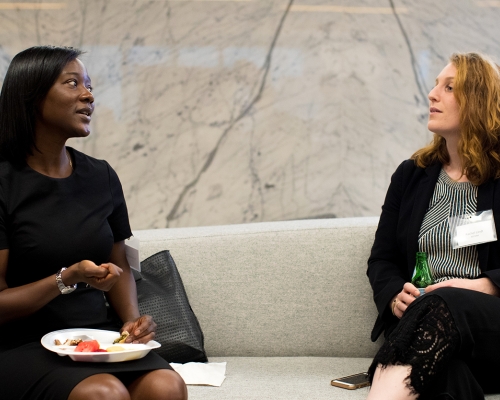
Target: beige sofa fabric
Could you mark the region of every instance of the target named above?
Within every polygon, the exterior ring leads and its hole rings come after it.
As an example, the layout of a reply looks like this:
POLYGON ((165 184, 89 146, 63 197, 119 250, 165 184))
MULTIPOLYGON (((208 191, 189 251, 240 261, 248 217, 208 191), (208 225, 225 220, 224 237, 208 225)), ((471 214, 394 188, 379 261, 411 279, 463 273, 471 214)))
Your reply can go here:
POLYGON ((371 357, 378 347, 370 342, 369 336, 376 314, 371 291, 365 274, 366 264, 378 218, 310 220, 192 228, 165 229, 133 232, 141 241, 141 259, 165 248, 170 250, 182 277, 192 306, 199 319, 206 338, 206 349, 209 356, 308 356, 371 357))
MULTIPOLYGON (((205 334, 206 348, 210 361, 227 361, 227 378, 220 388, 189 386, 189 400, 244 400, 365 399, 368 389, 350 391, 329 386, 332 379, 366 370, 380 343, 370 343, 370 331, 376 316, 371 290, 366 275, 366 264, 379 218, 359 218, 290 221, 221 226, 134 231, 134 235, 141 240, 141 260, 163 249, 170 250, 180 272, 193 309, 199 320, 205 334)), ((489 400, 500 400, 499 395, 485 397, 489 400)))

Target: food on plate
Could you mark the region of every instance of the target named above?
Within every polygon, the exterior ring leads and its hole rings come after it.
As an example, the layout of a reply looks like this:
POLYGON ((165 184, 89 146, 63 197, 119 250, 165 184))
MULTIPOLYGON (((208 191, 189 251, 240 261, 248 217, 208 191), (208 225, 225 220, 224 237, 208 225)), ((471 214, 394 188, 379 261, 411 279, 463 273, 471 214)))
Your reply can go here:
POLYGON ((111 346, 107 348, 106 349, 107 352, 112 352, 125 351, 125 348, 121 346, 111 346))
POLYGON ((125 341, 129 335, 129 332, 125 330, 125 331, 122 332, 119 338, 118 338, 113 341, 113 344, 121 343, 125 343, 125 341))
POLYGON ((113 344, 120 343, 124 343, 129 334, 127 331, 124 331, 119 338, 115 339, 112 346, 110 346, 105 349, 100 349, 100 343, 96 340, 82 340, 81 338, 73 339, 68 339, 63 343, 58 339, 54 339, 55 346, 76 346, 73 352, 81 352, 85 353, 92 352, 119 352, 128 350, 125 347, 113 344))
MULTIPOLYGON (((121 346, 111 346, 105 349, 101 349, 98 341, 94 340, 84 341, 80 340, 74 351, 77 352, 117 352, 127 350, 121 346)), ((55 339, 56 345, 61 345, 60 341, 55 339)))
POLYGON ((98 352, 100 349, 100 345, 98 341, 96 340, 91 340, 89 341, 83 341, 76 346, 75 352, 98 352))
POLYGON ((68 339, 63 343, 61 343, 61 341, 57 339, 54 340, 55 345, 56 345, 76 346, 84 340, 81 339, 68 339))

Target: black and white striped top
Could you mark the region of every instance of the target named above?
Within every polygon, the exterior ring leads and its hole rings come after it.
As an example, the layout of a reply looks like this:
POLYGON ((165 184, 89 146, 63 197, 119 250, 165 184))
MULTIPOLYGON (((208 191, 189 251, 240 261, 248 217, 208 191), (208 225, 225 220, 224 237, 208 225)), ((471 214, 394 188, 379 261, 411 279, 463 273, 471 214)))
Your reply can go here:
POLYGON ((438 178, 433 195, 421 226, 418 239, 419 251, 427 253, 428 262, 433 274, 434 280, 438 282, 453 278, 476 278, 480 273, 477 249, 475 245, 452 250, 448 218, 452 216, 475 213, 477 209, 477 199, 478 187, 469 182, 455 182, 446 173, 443 168, 438 178))

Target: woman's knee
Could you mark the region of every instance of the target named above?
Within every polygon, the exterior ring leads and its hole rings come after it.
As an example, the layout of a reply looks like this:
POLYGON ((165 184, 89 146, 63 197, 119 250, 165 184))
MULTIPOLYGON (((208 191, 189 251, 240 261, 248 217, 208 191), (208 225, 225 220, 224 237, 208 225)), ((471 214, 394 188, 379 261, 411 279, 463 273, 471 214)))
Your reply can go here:
POLYGON ((77 384, 70 394, 67 400, 89 400, 87 399, 98 400, 112 399, 121 400, 130 400, 130 396, 128 390, 119 379, 112 375, 108 374, 97 374, 89 377, 77 384))
POLYGON ((188 397, 187 388, 182 378, 175 371, 164 369, 149 372, 136 380, 128 387, 132 400, 186 400, 188 397))
POLYGON ((175 371, 165 370, 169 377, 168 380, 169 391, 169 395, 168 400, 187 400, 188 396, 187 388, 185 383, 181 376, 177 373, 175 371))

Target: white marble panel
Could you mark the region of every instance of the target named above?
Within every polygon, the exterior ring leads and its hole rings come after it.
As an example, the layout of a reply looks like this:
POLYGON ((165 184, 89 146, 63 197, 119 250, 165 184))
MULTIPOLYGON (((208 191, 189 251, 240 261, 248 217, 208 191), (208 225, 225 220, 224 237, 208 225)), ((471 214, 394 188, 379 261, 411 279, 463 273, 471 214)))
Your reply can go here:
POLYGON ((500 1, 444 0, 440 1, 380 0, 202 0, 153 1, 147 0, 33 0, 29 2, 0 2, 0 74, 3 78, 11 58, 20 50, 40 43, 81 47, 87 53, 82 56, 95 86, 96 104, 91 136, 84 140, 72 140, 70 144, 92 156, 107 159, 117 171, 124 186, 133 229, 221 224, 306 218, 378 215, 391 175, 398 164, 431 139, 427 127, 427 92, 452 51, 482 51, 500 60, 500 1))

